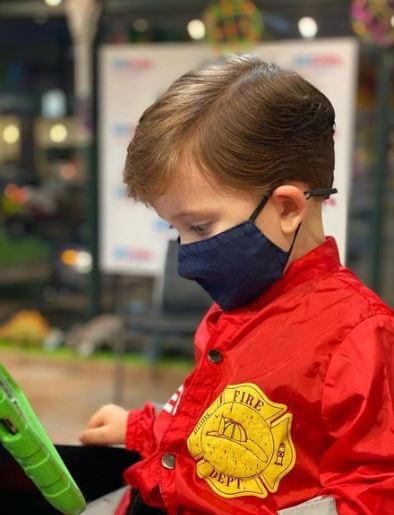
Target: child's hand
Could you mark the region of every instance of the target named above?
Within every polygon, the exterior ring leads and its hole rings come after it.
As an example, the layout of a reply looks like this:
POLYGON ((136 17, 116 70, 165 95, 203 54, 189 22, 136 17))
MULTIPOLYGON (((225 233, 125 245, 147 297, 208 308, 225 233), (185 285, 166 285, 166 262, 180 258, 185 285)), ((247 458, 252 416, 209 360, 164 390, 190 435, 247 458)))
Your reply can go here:
POLYGON ((121 407, 111 404, 104 406, 97 411, 89 421, 86 428, 80 436, 79 439, 84 445, 108 445, 125 444, 126 431, 128 412, 121 407))

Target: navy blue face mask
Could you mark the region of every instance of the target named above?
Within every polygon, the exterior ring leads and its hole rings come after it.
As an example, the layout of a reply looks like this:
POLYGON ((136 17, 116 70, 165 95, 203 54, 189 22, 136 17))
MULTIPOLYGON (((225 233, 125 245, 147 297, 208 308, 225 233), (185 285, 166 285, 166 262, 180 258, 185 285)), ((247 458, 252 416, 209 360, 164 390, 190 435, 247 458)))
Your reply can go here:
MULTIPOLYGON (((262 200, 248 220, 214 236, 201 241, 180 245, 178 253, 178 274, 182 277, 196 281, 224 311, 232 310, 248 303, 260 296, 274 283, 281 278, 294 246, 299 227, 296 231, 289 250, 285 251, 278 247, 263 234, 254 223, 256 219, 268 201, 269 196, 264 196, 262 200)), ((320 189, 308 191, 304 193, 307 199, 313 196, 322 196, 326 198, 338 191, 335 189, 320 189)))

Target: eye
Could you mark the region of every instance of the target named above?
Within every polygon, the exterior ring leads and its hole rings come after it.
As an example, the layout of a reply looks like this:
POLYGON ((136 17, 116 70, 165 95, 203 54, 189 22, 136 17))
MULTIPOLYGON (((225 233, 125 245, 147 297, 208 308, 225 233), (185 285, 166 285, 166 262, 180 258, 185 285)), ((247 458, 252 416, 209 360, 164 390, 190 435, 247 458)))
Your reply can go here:
POLYGON ((196 225, 191 225, 190 228, 191 230, 200 236, 204 236, 208 234, 209 230, 209 224, 198 224, 196 225))

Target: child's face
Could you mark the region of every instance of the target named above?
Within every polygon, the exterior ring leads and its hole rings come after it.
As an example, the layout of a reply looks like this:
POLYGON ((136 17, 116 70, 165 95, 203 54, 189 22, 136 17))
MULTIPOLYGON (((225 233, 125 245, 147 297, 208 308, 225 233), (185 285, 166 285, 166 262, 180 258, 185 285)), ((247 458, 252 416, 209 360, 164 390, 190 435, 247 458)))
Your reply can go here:
MULTIPOLYGON (((261 199, 261 195, 252 191, 244 191, 225 188, 213 178, 209 180, 194 165, 189 165, 188 169, 183 168, 164 194, 157 198, 153 203, 153 207, 161 218, 169 222, 178 232, 182 244, 190 243, 208 238, 247 220, 251 215, 261 199)), ((282 215, 277 203, 270 198, 255 223, 268 238, 284 250, 288 248, 289 239, 283 232, 282 215)), ((289 186, 299 191, 302 197, 302 192, 293 186, 289 186)))

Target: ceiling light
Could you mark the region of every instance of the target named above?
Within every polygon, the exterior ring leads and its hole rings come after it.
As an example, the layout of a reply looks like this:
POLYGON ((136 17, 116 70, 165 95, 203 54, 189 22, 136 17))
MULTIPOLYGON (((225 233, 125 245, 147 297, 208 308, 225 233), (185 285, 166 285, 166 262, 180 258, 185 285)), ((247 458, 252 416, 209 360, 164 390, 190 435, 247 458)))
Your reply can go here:
POLYGON ((187 25, 187 29, 189 34, 192 39, 196 40, 203 39, 205 36, 206 31, 205 29, 205 25, 202 20, 196 19, 192 19, 187 25))
POLYGON ((90 253, 86 251, 80 250, 70 249, 66 249, 61 252, 60 258, 63 264, 70 267, 74 268, 77 272, 82 273, 89 273, 92 268, 92 257, 90 253))
POLYGON ((92 258, 91 254, 85 251, 79 251, 77 254, 76 262, 75 267, 78 272, 83 273, 89 273, 92 269, 92 258))
POLYGON ((62 2, 62 0, 45 0, 45 2, 48 6, 52 7, 59 6, 62 2))
POLYGON ((20 132, 19 127, 13 124, 10 124, 5 127, 3 131, 3 140, 8 144, 13 144, 17 143, 20 137, 20 132))
POLYGON ((316 36, 318 30, 318 26, 316 22, 313 18, 309 17, 303 17, 298 21, 298 25, 299 31, 302 37, 305 38, 312 38, 316 36))
POLYGON ((56 143, 60 143, 66 140, 68 133, 67 127, 64 125, 59 123, 52 126, 49 133, 49 136, 52 142, 56 143))

